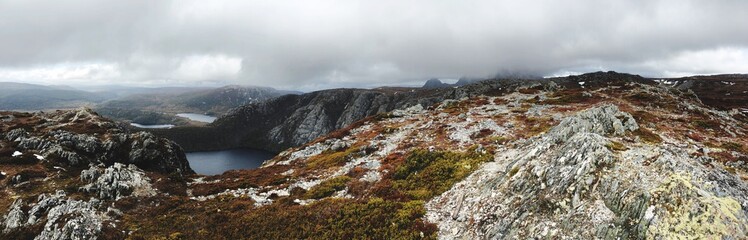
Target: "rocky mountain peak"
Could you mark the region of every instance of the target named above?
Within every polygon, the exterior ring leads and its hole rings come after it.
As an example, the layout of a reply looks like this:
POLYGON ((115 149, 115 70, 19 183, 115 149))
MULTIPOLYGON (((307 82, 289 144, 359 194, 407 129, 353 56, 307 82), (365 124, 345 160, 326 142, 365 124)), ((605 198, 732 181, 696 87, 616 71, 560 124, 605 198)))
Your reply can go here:
POLYGON ((437 88, 448 87, 451 85, 443 83, 442 81, 437 78, 433 78, 428 80, 427 80, 425 84, 421 87, 427 89, 437 88))

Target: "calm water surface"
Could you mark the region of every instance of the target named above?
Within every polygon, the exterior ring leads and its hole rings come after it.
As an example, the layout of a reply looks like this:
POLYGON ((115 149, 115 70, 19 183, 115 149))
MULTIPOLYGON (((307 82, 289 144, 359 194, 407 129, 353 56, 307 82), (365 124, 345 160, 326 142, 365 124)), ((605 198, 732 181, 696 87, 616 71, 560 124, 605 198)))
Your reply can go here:
POLYGON ((193 121, 203 122, 207 123, 211 123, 217 119, 217 117, 210 116, 208 115, 193 113, 180 113, 176 116, 187 118, 193 121))
POLYGON ((231 149, 231 150, 196 152, 187 153, 186 156, 192 169, 199 174, 210 175, 220 174, 226 171, 236 169, 251 169, 259 167, 264 161, 271 158, 276 154, 260 150, 248 149, 231 149))
POLYGON ((175 126, 171 124, 153 125, 146 125, 135 123, 130 123, 130 125, 135 127, 142 128, 171 128, 175 126))

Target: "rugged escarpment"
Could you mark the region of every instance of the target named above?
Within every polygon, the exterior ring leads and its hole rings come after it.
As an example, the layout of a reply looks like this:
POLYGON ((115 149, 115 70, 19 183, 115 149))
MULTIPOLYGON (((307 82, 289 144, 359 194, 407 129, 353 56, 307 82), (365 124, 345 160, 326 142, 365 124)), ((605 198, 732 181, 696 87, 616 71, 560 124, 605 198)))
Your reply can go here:
POLYGON ((112 205, 112 201, 125 197, 150 197, 161 191, 170 192, 184 182, 175 182, 168 179, 179 179, 193 173, 180 147, 173 142, 145 132, 130 133, 85 108, 73 111, 60 111, 47 113, 0 112, 0 202, 4 216, 0 224, 0 239, 91 239, 101 235, 119 236, 110 232, 121 212, 112 205), (159 191, 157 185, 165 189, 159 191), (154 178, 162 182, 155 183, 154 178))
POLYGON ((411 88, 381 88, 369 90, 361 89, 333 89, 298 95, 288 95, 267 101, 243 106, 233 110, 206 127, 182 127, 170 129, 154 129, 150 131, 175 141, 188 151, 211 150, 243 147, 248 148, 257 148, 272 151, 279 151, 298 146, 367 117, 386 113, 395 109, 418 105, 428 108, 446 99, 457 99, 485 94, 495 95, 513 91, 522 86, 548 84, 547 80, 500 79, 480 82, 455 88, 429 89, 411 88))
POLYGON ((333 89, 298 95, 287 95, 269 101, 247 105, 237 108, 215 121, 211 126, 203 128, 199 127, 152 130, 153 132, 176 141, 186 149, 191 150, 200 150, 233 147, 244 147, 259 148, 272 151, 279 151, 290 147, 297 146, 371 115, 388 112, 394 109, 406 106, 418 104, 428 106, 441 101, 444 97, 442 91, 437 90, 427 91, 416 91, 412 89, 377 89, 373 90, 351 89, 333 89))

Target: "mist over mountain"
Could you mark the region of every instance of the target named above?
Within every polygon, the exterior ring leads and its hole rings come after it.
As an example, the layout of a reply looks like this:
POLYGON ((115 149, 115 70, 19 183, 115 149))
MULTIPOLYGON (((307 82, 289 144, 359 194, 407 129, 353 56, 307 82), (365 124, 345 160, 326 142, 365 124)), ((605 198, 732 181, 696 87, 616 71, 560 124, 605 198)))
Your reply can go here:
POLYGON ((654 239, 748 239, 748 0, 655 0, 637 1, 555 0, 376 0, 209 0, 68 0, 60 1, 0 0, 0 239, 84 240, 382 239, 445 240, 462 239, 654 239))

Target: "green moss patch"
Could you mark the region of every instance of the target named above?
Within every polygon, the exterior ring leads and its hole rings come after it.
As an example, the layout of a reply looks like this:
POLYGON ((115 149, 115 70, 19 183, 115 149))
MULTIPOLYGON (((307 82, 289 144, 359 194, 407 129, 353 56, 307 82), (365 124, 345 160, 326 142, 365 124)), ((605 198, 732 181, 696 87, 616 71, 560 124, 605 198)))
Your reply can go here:
POLYGON ((732 142, 725 142, 727 143, 722 143, 721 147, 724 149, 737 152, 744 152, 744 150, 743 145, 738 143, 732 142))
POLYGON ((463 179, 479 167, 481 163, 486 162, 492 159, 492 155, 480 153, 470 150, 464 153, 446 152, 441 151, 431 152, 424 150, 415 150, 409 154, 402 165, 397 167, 393 175, 393 188, 404 193, 412 199, 427 200, 449 189, 457 182, 463 179))
POLYGON ((313 187, 306 192, 306 197, 313 199, 320 199, 326 197, 332 196, 336 192, 345 189, 346 185, 351 179, 350 177, 346 176, 339 176, 334 178, 327 180, 313 187))
POLYGON ((647 129, 643 127, 638 127, 640 128, 635 131, 634 130, 634 135, 639 137, 643 142, 653 144, 657 144, 662 142, 662 138, 658 135, 647 129))
POLYGON ((395 202, 376 198, 365 200, 339 199, 325 199, 306 206, 282 203, 278 203, 253 209, 240 198, 227 198, 201 202, 172 200, 158 206, 150 205, 134 212, 136 214, 125 216, 129 224, 126 228, 131 239, 168 239, 175 236, 186 236, 190 239, 436 239, 437 226, 426 222, 422 218, 425 213, 424 201, 395 202))
POLYGON ((620 142, 612 141, 607 144, 606 145, 607 148, 613 151, 623 151, 628 150, 628 148, 620 142))
POLYGON ((673 174, 662 184, 651 192, 656 209, 652 214, 658 218, 655 225, 650 225, 647 231, 648 238, 657 239, 723 239, 741 232, 748 223, 744 219, 740 203, 730 196, 720 197, 698 188, 692 181, 690 176, 677 174, 673 174))

